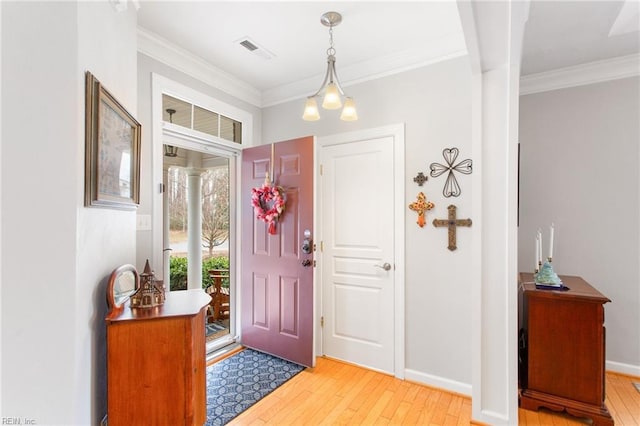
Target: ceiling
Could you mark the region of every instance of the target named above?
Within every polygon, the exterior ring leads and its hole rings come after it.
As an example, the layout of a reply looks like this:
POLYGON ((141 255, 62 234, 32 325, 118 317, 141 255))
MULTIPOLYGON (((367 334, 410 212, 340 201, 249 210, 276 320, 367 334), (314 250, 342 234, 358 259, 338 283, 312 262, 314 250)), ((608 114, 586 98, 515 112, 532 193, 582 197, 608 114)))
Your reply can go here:
POLYGON ((617 1, 613 0, 601 1, 532 1, 523 42, 522 75, 527 75, 637 53, 640 51, 640 41, 638 8, 639 0, 617 1), (615 23, 614 34, 608 36, 615 23))
MULTIPOLYGON (((334 29, 336 65, 341 82, 346 85, 425 65, 440 59, 465 54, 464 39, 455 1, 362 2, 222 1, 142 1, 138 13, 139 30, 191 54, 213 67, 238 79, 274 100, 315 92, 322 81, 326 67, 326 51, 329 45, 328 28, 319 23, 323 12, 334 10, 342 14, 344 21, 334 29), (260 48, 252 54, 238 43, 247 38, 260 48), (295 86, 297 92, 283 90, 295 86)), ((559 1, 533 0, 523 46, 522 71, 524 75, 635 53, 640 50, 637 26, 632 31, 610 37, 609 33, 621 11, 626 8, 627 21, 638 21, 637 0, 617 1, 559 1)))
POLYGON ((341 83, 345 86, 379 76, 424 65, 438 58, 449 55, 461 55, 465 53, 464 40, 455 2, 448 1, 434 2, 417 1, 409 2, 301 2, 279 1, 274 2, 212 1, 141 1, 138 13, 138 26, 142 31, 150 33, 186 50, 213 66, 240 79, 263 93, 272 92, 303 81, 296 89, 299 96, 317 91, 324 77, 329 43, 329 30, 320 23, 321 15, 328 11, 336 11, 342 14, 342 23, 334 28, 334 44, 336 51, 336 66, 341 83), (238 43, 246 37, 273 56, 270 60, 248 51, 238 43))

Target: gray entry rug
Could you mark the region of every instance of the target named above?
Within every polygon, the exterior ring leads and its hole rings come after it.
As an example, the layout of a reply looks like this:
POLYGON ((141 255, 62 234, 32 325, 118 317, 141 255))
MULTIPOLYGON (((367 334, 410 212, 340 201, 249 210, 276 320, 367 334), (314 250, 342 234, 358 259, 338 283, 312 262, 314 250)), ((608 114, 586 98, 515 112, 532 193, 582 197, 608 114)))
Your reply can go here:
POLYGON ((246 349, 208 367, 206 372, 207 384, 207 418, 206 425, 224 425, 291 378, 303 370, 303 366, 266 354, 249 349, 246 349))

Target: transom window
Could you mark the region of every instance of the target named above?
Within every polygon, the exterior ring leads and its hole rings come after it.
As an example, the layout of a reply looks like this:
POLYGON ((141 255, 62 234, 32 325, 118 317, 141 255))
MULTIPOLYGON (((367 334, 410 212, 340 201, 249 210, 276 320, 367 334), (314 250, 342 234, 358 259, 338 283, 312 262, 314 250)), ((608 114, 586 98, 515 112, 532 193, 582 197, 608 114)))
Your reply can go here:
POLYGON ((201 132, 233 142, 240 144, 242 143, 242 123, 233 119, 191 103, 163 94, 163 121, 201 132))

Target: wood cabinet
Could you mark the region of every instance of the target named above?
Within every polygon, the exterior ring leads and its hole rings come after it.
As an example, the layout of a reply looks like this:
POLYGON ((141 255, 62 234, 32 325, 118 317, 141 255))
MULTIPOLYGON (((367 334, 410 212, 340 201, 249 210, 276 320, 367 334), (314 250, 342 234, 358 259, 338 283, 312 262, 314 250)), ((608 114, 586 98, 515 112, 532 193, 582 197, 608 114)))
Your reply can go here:
POLYGON ((120 312, 115 312, 106 318, 107 328, 108 412, 108 426, 131 425, 202 425, 206 419, 205 332, 205 310, 211 298, 202 290, 168 292, 164 305, 155 308, 131 310, 128 305, 120 312))
POLYGON ((565 291, 536 289, 532 274, 521 274, 520 281, 522 342, 521 353, 520 383, 521 387, 520 406, 525 409, 534 410, 544 407, 557 411, 565 411, 572 415, 591 418, 594 425, 613 425, 613 420, 605 404, 605 347, 604 304, 611 301, 581 278, 574 276, 561 276, 564 285, 570 289, 565 291))

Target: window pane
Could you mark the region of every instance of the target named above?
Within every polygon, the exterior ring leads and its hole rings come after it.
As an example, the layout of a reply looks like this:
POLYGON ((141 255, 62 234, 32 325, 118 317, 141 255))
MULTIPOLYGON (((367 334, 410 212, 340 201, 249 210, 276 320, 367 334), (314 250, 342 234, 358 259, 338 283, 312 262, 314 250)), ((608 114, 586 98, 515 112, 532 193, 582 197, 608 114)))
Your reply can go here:
POLYGON ((242 125, 240 122, 236 121, 224 116, 220 116, 220 137, 227 140, 241 144, 242 142, 241 138, 242 132, 242 125))
POLYGON ((163 121, 170 122, 187 128, 191 128, 191 104, 167 95, 163 95, 163 121), (168 109, 176 111, 172 115, 167 112, 168 109))
POLYGON ((217 137, 240 144, 242 143, 242 123, 214 112, 170 96, 163 93, 163 120, 186 128, 195 130, 217 137), (176 111, 170 114, 166 110, 176 111))
POLYGON ((215 113, 197 106, 194 106, 194 130, 206 133, 213 136, 218 136, 218 114, 215 113))

